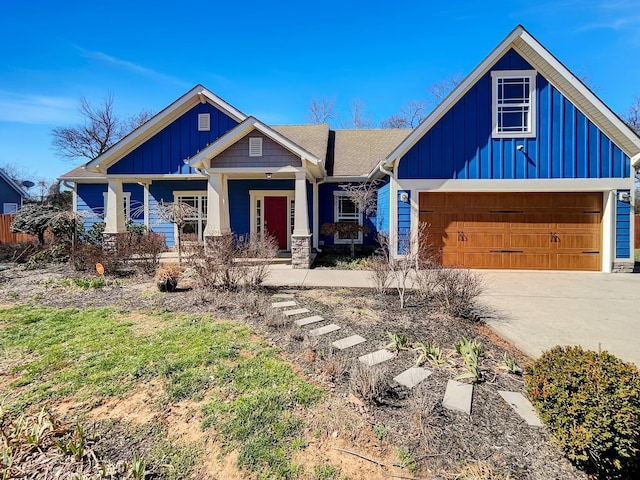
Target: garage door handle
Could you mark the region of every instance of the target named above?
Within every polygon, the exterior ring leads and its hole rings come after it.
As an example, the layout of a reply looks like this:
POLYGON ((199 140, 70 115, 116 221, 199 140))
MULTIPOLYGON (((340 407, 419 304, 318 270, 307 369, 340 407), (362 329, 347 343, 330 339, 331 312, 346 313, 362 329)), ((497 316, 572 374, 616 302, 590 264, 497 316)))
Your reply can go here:
POLYGON ((524 253, 524 251, 520 250, 510 250, 506 249, 508 250, 490 250, 490 253, 524 253))
POLYGON ((458 237, 458 241, 466 241, 466 237, 463 231, 458 231, 457 233, 458 237))
POLYGON ((599 254, 599 251, 583 251, 582 254, 599 254))

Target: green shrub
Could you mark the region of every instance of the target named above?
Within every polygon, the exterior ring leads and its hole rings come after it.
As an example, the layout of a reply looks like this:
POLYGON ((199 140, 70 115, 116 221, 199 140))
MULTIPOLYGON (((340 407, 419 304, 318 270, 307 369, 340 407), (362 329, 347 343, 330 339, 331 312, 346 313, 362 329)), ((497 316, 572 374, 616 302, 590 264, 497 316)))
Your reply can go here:
POLYGON ((541 416, 571 460, 579 467, 602 478, 634 478, 633 473, 640 470, 640 375, 636 366, 624 362, 607 352, 584 351, 581 347, 558 347, 546 352, 532 365, 527 368, 526 387, 533 403, 537 408, 541 416))

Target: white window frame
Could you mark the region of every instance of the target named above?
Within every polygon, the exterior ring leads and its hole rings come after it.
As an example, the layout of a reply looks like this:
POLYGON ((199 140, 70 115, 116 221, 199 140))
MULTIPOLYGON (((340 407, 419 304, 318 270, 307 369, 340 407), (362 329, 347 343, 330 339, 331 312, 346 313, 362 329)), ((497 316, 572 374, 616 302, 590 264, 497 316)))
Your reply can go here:
POLYGON ((538 73, 534 70, 511 70, 507 71, 492 71, 492 138, 530 138, 536 136, 537 110, 536 77, 538 73), (529 98, 519 103, 512 103, 500 104, 499 99, 499 88, 503 79, 526 79, 529 83, 529 98), (498 121, 502 108, 513 107, 525 109, 528 122, 528 129, 520 131, 505 131, 499 128, 498 121))
MULTIPOLYGON (((195 219, 198 225, 197 230, 198 240, 203 242, 204 236, 204 231, 206 227, 207 216, 207 212, 203 211, 203 198, 207 200, 207 210, 208 208, 208 194, 206 190, 200 190, 196 191, 174 191, 174 202, 179 202, 182 197, 194 197, 198 199, 197 202, 198 215, 195 219)), ((176 239, 179 234, 177 225, 174 225, 174 239, 176 239)))
POLYGON ((252 236, 265 231, 264 222, 265 207, 264 201, 265 197, 287 197, 287 231, 289 232, 287 240, 287 250, 291 250, 291 236, 294 226, 293 222, 294 216, 295 190, 249 190, 251 210, 250 213, 250 232, 252 236), (260 214, 258 214, 258 201, 260 202, 261 208, 260 214))
POLYGON ((19 208, 19 203, 9 202, 7 203, 3 203, 3 214, 15 214, 17 213, 19 208))
MULTIPOLYGON (((130 219, 131 217, 131 192, 123 192, 123 197, 125 204, 125 220, 130 219)), ((108 197, 108 192, 103 192, 103 205, 104 211, 103 217, 105 216, 107 211, 108 197)))
MULTIPOLYGON (((339 211, 341 203, 340 198, 348 197, 348 193, 343 191, 333 191, 334 199, 334 222, 340 222, 342 218, 349 219, 354 219, 354 216, 341 215, 339 211)), ((347 238, 343 239, 339 238, 339 234, 337 232, 334 236, 334 244, 351 244, 352 240, 347 238)), ((357 211, 356 215, 357 217, 358 225, 363 226, 363 216, 359 206, 353 202, 357 211)), ((363 232, 360 231, 354 241, 360 244, 363 240, 363 232)))
POLYGON ((210 113, 199 113, 198 116, 198 131, 210 131, 211 128, 210 113))
POLYGON ((263 137, 249 137, 249 157, 263 157, 263 137))

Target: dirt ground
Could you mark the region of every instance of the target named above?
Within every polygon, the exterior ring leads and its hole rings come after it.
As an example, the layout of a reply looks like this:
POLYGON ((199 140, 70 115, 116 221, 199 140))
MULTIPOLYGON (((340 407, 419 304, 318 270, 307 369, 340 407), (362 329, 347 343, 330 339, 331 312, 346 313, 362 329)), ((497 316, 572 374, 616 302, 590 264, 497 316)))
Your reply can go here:
MULTIPOLYGON (((189 278, 182 280, 176 293, 160 293, 149 278, 125 278, 109 281, 107 287, 83 290, 61 284, 61 280, 79 275, 63 266, 44 270, 25 271, 15 267, 0 273, 0 304, 30 303, 60 307, 113 306, 127 312, 209 312, 221 318, 243 320, 266 340, 282 349, 283 354, 299 373, 330 392, 328 400, 306 413, 308 446, 293 460, 300 463, 332 463, 348 479, 408 478, 455 479, 464 465, 484 465, 507 478, 526 480, 587 479, 562 456, 546 429, 527 426, 498 395, 498 390, 525 391, 523 378, 500 369, 504 352, 524 366, 529 359, 480 323, 449 318, 410 298, 406 309, 399 310, 397 298, 391 293, 378 295, 369 290, 311 289, 297 291, 295 298, 298 305, 342 327, 340 331, 319 337, 308 337, 308 327, 296 327, 277 310, 269 306, 279 289, 265 289, 249 293, 206 292, 195 288, 189 278), (419 386, 410 391, 392 381, 394 376, 415 364, 416 353, 410 350, 398 352, 395 358, 376 368, 386 378, 378 395, 367 403, 356 396, 358 356, 382 348, 389 343, 389 332, 424 341, 434 341, 452 358, 444 366, 424 365, 434 373, 419 386), (441 406, 447 381, 464 371, 453 353, 454 344, 463 337, 479 339, 484 344, 485 354, 482 365, 485 381, 475 386, 471 415, 450 411, 441 406), (332 349, 331 342, 353 334, 364 336, 368 342, 342 351, 332 349), (407 451, 418 462, 415 476, 399 463, 398 448, 407 451)), ((252 478, 247 472, 237 472, 232 453, 218 460, 219 446, 208 432, 200 430, 200 404, 194 401, 175 403, 160 413, 152 406, 159 384, 145 384, 124 399, 112 399, 90 408, 90 415, 101 428, 102 449, 114 459, 131 453, 131 443, 118 441, 119 435, 126 436, 126 426, 145 423, 157 416, 161 417, 171 438, 204 444, 205 465, 196 478, 227 479, 252 478)), ((68 418, 86 406, 60 404, 57 410, 68 418)), ((140 324, 139 329, 156 329, 151 321, 140 324)))

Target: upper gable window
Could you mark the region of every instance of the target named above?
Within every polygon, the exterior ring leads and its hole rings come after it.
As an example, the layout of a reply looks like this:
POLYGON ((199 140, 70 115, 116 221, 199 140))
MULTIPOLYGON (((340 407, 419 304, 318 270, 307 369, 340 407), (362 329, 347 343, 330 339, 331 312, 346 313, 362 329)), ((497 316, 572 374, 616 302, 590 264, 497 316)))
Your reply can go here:
POLYGON ((210 131, 210 114, 208 113, 202 113, 198 114, 198 131, 210 131))
POLYGON ((536 71, 492 71, 493 111, 493 126, 492 133, 493 137, 507 137, 511 138, 534 137, 536 133, 536 71))
POLYGON ((249 137, 249 157, 262 157, 262 150, 263 142, 261 137, 249 137))

